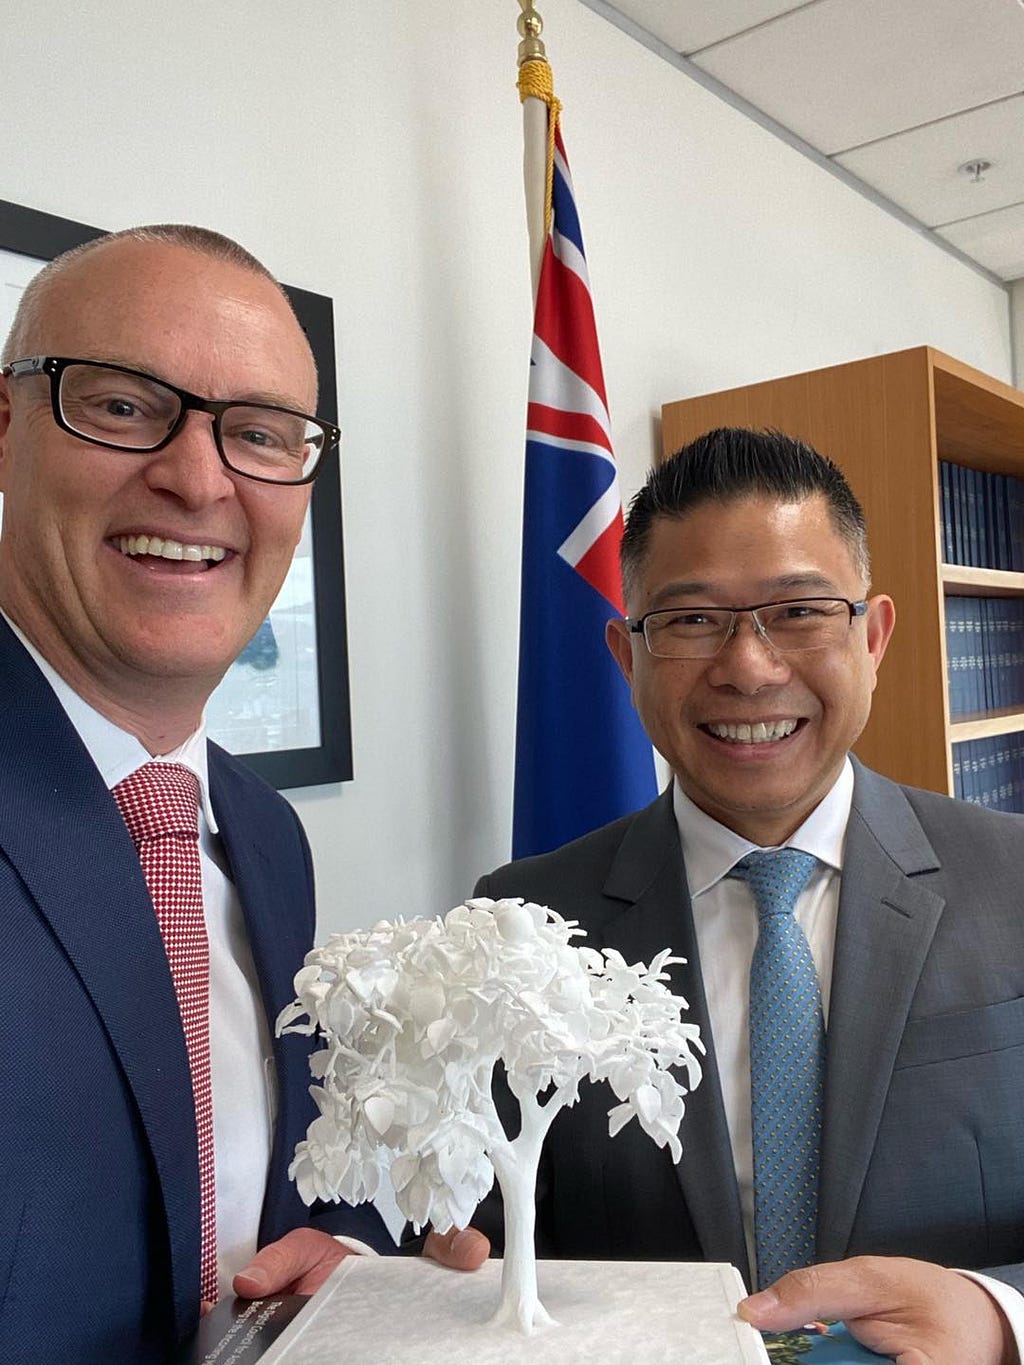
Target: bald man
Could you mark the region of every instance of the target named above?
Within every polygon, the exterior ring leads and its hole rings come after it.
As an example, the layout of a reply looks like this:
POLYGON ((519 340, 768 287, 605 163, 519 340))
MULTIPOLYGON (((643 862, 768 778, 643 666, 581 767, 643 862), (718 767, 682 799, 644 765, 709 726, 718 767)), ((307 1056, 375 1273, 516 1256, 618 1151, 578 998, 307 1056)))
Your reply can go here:
MULTIPOLYGON (((202 229, 165 225, 110 235, 57 259, 28 286, 3 352, 0 385, 0 614, 0 995, 4 1008, 0 1032, 0 1358, 25 1362, 157 1362, 195 1326, 204 1301, 226 1293, 311 1292, 348 1250, 332 1233, 388 1251, 393 1243, 373 1208, 305 1209, 287 1178, 287 1163, 311 1116, 304 1040, 272 1034, 314 932, 313 870, 306 840, 291 806, 204 735, 204 704, 267 614, 293 558, 316 474, 331 458, 337 429, 316 415, 317 377, 311 351, 284 292, 257 260, 232 241, 202 229), (161 917, 168 887, 155 878, 130 817, 140 781, 189 794, 200 856, 192 882, 201 942, 184 987, 179 952, 161 917)), ((432 1249, 456 1265, 467 1254, 436 1238, 432 1249)))

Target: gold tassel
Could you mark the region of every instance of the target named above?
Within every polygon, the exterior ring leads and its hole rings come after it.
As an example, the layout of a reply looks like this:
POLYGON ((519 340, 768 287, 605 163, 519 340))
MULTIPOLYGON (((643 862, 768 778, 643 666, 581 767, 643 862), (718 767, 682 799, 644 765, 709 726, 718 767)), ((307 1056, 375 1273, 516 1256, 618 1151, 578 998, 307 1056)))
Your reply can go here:
POLYGON ((545 205, 544 224, 545 238, 551 233, 555 137, 562 106, 554 93, 552 69, 545 59, 526 60, 520 67, 517 83, 521 102, 529 98, 539 99, 548 106, 548 128, 545 175, 545 205))

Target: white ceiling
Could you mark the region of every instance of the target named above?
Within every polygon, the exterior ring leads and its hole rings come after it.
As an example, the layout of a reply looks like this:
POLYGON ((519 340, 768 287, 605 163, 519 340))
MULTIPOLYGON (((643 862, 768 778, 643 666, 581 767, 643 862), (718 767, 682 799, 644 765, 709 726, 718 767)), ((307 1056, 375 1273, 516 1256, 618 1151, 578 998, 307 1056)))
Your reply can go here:
POLYGON ((691 64, 906 213, 999 278, 1009 281, 1024 277, 1024 0, 733 0, 583 0, 612 19, 616 11, 691 64), (957 168, 974 159, 992 164, 977 182, 957 168))

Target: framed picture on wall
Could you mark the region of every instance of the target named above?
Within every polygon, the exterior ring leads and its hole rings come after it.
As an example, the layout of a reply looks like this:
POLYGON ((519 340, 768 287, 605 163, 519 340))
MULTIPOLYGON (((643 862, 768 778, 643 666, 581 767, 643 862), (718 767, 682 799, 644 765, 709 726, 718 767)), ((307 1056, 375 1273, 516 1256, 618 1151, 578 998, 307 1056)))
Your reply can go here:
MULTIPOLYGON (((209 736, 243 760, 278 789, 345 781, 352 777, 352 759, 339 461, 333 457, 319 475, 294 563, 267 618, 207 704, 209 736)), ((22 289, 47 261, 70 248, 103 235, 103 230, 0 199, 0 337, 6 336, 22 289)), ((332 299, 286 285, 287 291, 313 351, 320 376, 319 414, 335 422, 337 407, 332 299)))

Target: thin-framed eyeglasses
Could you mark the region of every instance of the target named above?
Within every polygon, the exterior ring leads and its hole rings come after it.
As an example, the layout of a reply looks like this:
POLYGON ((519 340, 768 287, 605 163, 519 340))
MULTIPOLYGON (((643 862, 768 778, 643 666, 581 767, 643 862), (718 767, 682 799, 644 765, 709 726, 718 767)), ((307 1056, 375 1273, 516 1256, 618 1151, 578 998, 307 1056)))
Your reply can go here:
POLYGON ((626 618, 625 623, 631 634, 642 634, 647 650, 657 658, 704 659, 714 657, 736 633, 740 616, 749 614, 757 635, 776 652, 786 654, 834 647, 844 640, 854 619, 867 614, 867 600, 853 601, 844 598, 810 597, 735 607, 684 606, 655 610, 637 618, 626 618))
POLYGON ((232 472, 266 483, 294 485, 310 483, 320 470, 325 455, 339 443, 341 432, 332 422, 290 408, 259 402, 207 399, 140 371, 100 361, 63 357, 39 356, 12 361, 1 372, 14 379, 35 376, 48 376, 53 417, 60 429, 90 444, 126 452, 153 453, 166 447, 180 431, 190 410, 211 416, 214 442, 223 464, 232 472))

